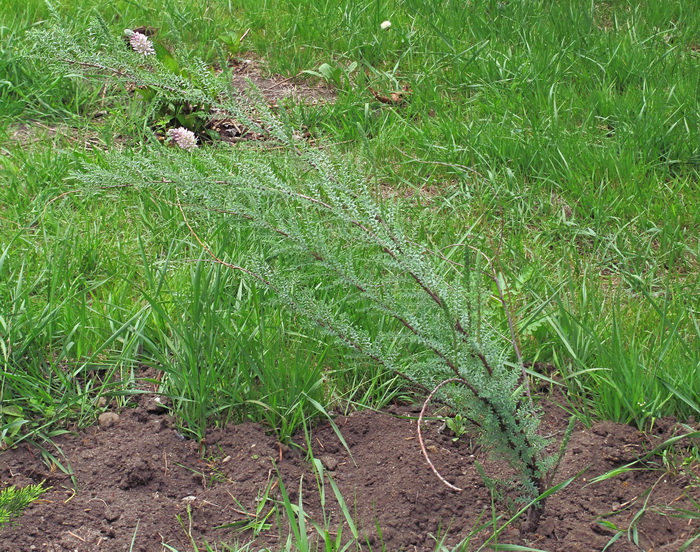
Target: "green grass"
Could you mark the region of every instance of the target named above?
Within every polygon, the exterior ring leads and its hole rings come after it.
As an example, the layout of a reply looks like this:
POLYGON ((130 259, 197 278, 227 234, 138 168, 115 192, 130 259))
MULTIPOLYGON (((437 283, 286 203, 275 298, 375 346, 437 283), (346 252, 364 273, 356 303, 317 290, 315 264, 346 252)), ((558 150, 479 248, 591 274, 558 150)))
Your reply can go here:
MULTIPOLYGON (((290 118, 319 138, 339 144, 337 155, 360 167, 410 221, 416 239, 460 263, 467 240, 491 257, 505 287, 525 360, 552 370, 532 377, 552 378, 584 420, 609 419, 645 427, 661 416, 697 417, 700 410, 700 268, 700 185, 700 41, 699 1, 506 1, 406 0, 214 1, 160 0, 144 8, 131 1, 52 2, 0 0, 0 331, 0 439, 10 444, 53 437, 72 423, 92 424, 100 396, 116 397, 122 406, 139 387, 136 377, 142 364, 162 372, 161 392, 170 397, 183 430, 200 440, 210 425, 249 419, 263 421, 284 440, 311 418, 356 405, 381 406, 406 390, 392 377, 339 349, 272 301, 270 293, 215 265, 194 261, 206 256, 172 198, 129 189, 85 195, 66 177, 84 161, 99 161, 107 149, 147 149, 154 139, 145 118, 146 107, 121 86, 79 73, 63 74, 21 54, 19 46, 27 31, 58 15, 80 36, 98 13, 117 37, 128 27, 149 24, 159 28, 159 39, 184 60, 197 57, 222 66, 230 56, 259 59, 263 72, 324 82, 312 73, 325 63, 337 69, 327 84, 338 94, 334 103, 290 106, 290 118), (369 88, 384 95, 406 88, 402 105, 381 104, 369 88)), ((261 254, 253 235, 228 227, 217 214, 188 211, 188 222, 215 252, 232 259, 261 254)), ((492 323, 508 335, 507 317, 493 289, 492 323)), ((264 155, 244 146, 234 155, 264 155)), ((280 170, 295 170, 279 160, 280 170)))
MULTIPOLYGON (((533 311, 548 321, 529 337, 529 354, 556 361, 567 377, 582 371, 597 381, 580 381, 599 416, 640 423, 648 416, 691 412, 699 394, 688 376, 697 365, 697 234, 697 180, 700 145, 698 52, 694 34, 699 12, 691 1, 657 4, 566 2, 545 8, 541 2, 478 2, 468 10, 416 1, 402 3, 369 1, 352 9, 339 2, 313 2, 302 10, 293 3, 208 2, 200 11, 184 0, 140 9, 130 2, 55 4, 55 12, 70 21, 78 35, 96 12, 116 31, 147 21, 159 27, 162 41, 215 62, 224 54, 224 33, 251 30, 236 54, 256 53, 270 70, 293 76, 325 63, 359 67, 339 82, 337 102, 319 108, 297 107, 298 122, 336 141, 350 141, 346 149, 364 159, 376 181, 415 191, 420 204, 440 213, 436 219, 418 209, 419 233, 439 245, 448 245, 468 228, 489 253, 498 250, 509 285, 518 285, 519 318, 527 320, 533 311), (367 89, 371 86, 384 93, 409 85, 407 105, 393 108, 377 103, 367 89), (615 397, 630 381, 643 381, 636 402, 645 408, 615 404, 615 397), (625 353, 619 343, 633 337, 634 349, 625 353), (390 30, 378 29, 384 19, 393 21, 390 30)), ((69 190, 60 178, 82 158, 100 154, 77 147, 79 134, 113 147, 116 133, 125 133, 127 142, 136 145, 148 130, 137 120, 138 105, 123 105, 124 91, 77 75, 64 76, 41 70, 40 61, 23 59, 13 47, 27 29, 53 16, 47 3, 32 1, 18 11, 15 3, 4 2, 2 89, 6 139, 20 121, 41 120, 71 134, 74 139, 42 138, 26 151, 12 140, 5 140, 3 207, 7 313, 5 348, 22 357, 29 346, 47 365, 87 358, 145 304, 134 310, 134 290, 153 283, 146 254, 190 250, 181 221, 155 226, 147 209, 162 209, 145 200, 134 210, 123 195, 119 198, 129 222, 111 204, 97 207, 73 194, 48 202, 69 190), (51 300, 19 315, 28 295, 38 296, 39 289, 51 300), (10 260, 25 248, 35 250, 20 263, 10 260), (132 216, 143 221, 132 227, 132 216)), ((195 285, 199 278, 181 278, 176 286, 195 285)), ((162 312, 171 331, 180 323, 162 312)), ((178 219, 174 212, 157 214, 170 222, 178 219)), ((207 275, 205 285, 221 280, 207 275)))
MULTIPOLYGON (((103 147, 133 147, 149 136, 137 103, 124 102, 126 91, 98 80, 42 70, 40 60, 26 60, 14 47, 26 30, 57 14, 69 21, 78 35, 96 13, 115 31, 147 21, 160 29, 161 41, 214 62, 232 54, 261 56, 268 70, 294 76, 326 63, 343 68, 356 61, 358 67, 336 82, 338 101, 321 107, 295 107, 296 122, 343 145, 349 155, 361 159, 377 182, 415 195, 407 204, 420 238, 448 248, 468 236, 479 241, 487 255, 498 253, 530 359, 555 362, 571 391, 590 415, 637 423, 668 413, 686 416, 697 410, 698 389, 691 376, 698 363, 697 287, 698 165, 700 159, 699 58, 693 30, 699 22, 695 3, 565 2, 546 7, 540 2, 478 2, 465 11, 445 2, 371 2, 349 8, 342 2, 312 2, 304 8, 285 2, 208 3, 199 10, 183 0, 142 9, 130 2, 61 4, 3 2, 2 96, 5 134, 2 173, 4 360, 16 362, 31 355, 32 381, 51 381, 44 402, 61 389, 63 417, 86 408, 88 392, 97 393, 145 349, 154 356, 179 358, 177 366, 167 366, 178 403, 195 418, 200 436, 212 406, 200 409, 191 402, 218 375, 204 371, 197 386, 179 376, 200 362, 196 345, 201 339, 229 339, 245 351, 252 370, 261 370, 259 347, 280 347, 288 338, 280 313, 272 314, 271 344, 252 343, 269 323, 259 318, 260 296, 209 267, 182 266, 181 258, 198 257, 196 246, 175 209, 129 193, 100 199, 76 195, 62 178, 82 160, 100 155, 84 146, 86 138, 103 147), (245 335, 221 315, 236 304, 228 293, 250 296, 251 313, 242 317, 245 335), (385 94, 406 85, 411 89, 404 106, 378 104, 368 87, 385 94), (67 381, 59 366, 77 364, 84 373, 100 373, 99 386, 89 377, 79 385, 67 381), (9 138, 22 122, 30 124, 30 147, 9 138), (233 51, 226 33, 249 30, 249 34, 233 51), (202 310, 202 299, 216 295, 221 304, 212 311, 202 310), (182 297, 186 306, 177 318, 172 312, 173 296, 182 297), (81 365, 98 352, 101 369, 81 365), (378 28, 385 18, 393 22, 389 31, 378 28), (206 316, 205 330, 192 330, 206 316), (635 400, 621 399, 631 387, 635 400)), ((293 364, 316 376, 325 346, 317 337, 298 335, 293 364)), ((368 380, 344 372, 338 396, 356 396, 351 383, 368 380)), ((296 402, 292 397, 285 406, 267 405, 283 419, 296 417, 285 410, 296 402)), ((215 235, 218 222, 213 218, 202 225, 215 235)), ((299 389, 310 390, 321 380, 311 377, 299 389)), ((204 366, 221 365, 222 358, 207 358, 204 366)))
MULTIPOLYGON (((48 148, 35 144, 25 150, 18 144, 4 164, 6 207, 2 217, 14 224, 3 225, 3 247, 0 256, 0 290, 3 374, 3 438, 13 445, 21 439, 50 437, 71 421, 93 423, 99 396, 117 397, 121 405, 138 387, 135 377, 141 364, 164 372, 159 391, 169 397, 186 433, 202 440, 208 424, 251 419, 264 422, 285 441, 304 421, 323 414, 312 401, 321 401, 329 408, 359 400, 368 407, 385 405, 401 388, 386 388, 393 379, 374 366, 356 370, 357 361, 339 358, 319 332, 310 332, 272 302, 268 293, 214 264, 196 261, 204 255, 174 203, 176 198, 154 198, 150 193, 116 193, 94 197, 79 192, 65 176, 86 154, 64 149, 61 138, 48 148)), ((209 247, 231 257, 258 254, 254 236, 234 229, 211 215, 198 213, 186 223, 207 230, 209 247)))

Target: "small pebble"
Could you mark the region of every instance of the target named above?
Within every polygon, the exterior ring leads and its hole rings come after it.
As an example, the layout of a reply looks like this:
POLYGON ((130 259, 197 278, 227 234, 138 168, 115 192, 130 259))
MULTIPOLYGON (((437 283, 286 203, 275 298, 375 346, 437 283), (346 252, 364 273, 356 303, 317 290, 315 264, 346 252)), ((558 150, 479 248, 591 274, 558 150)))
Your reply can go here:
POLYGON ((98 418, 98 423, 101 427, 106 428, 110 427, 116 424, 119 420, 119 415, 115 413, 111 412, 106 412, 101 414, 98 418))
POLYGON ((319 459, 325 468, 330 471, 335 471, 338 465, 338 461, 335 457, 327 455, 322 455, 319 459))

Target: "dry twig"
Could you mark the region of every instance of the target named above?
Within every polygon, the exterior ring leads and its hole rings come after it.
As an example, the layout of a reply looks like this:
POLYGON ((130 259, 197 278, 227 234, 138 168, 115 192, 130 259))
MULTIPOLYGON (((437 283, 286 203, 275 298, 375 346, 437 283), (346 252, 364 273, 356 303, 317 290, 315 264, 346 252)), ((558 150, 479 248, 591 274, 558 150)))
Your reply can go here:
POLYGON ((464 380, 460 378, 450 378, 440 383, 428 396, 424 402, 417 423, 417 434, 421 450, 428 464, 431 469, 441 482, 451 489, 457 491, 461 491, 464 490, 448 482, 438 471, 432 462, 425 447, 422 436, 421 426, 424 415, 428 405, 435 393, 446 384, 459 382, 464 384, 464 380))

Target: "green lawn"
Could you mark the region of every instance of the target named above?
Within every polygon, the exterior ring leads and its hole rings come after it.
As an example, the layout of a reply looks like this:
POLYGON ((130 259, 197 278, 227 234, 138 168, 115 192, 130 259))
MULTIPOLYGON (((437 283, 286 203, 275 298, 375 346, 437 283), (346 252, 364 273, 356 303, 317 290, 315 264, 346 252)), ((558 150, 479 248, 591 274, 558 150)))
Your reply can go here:
MULTIPOLYGON (((464 243, 486 255, 500 286, 486 279, 485 322, 509 340, 508 312, 532 380, 563 388, 570 409, 586 421, 606 419, 648 427, 659 417, 673 415, 682 420, 700 414, 700 208, 700 1, 623 1, 291 0, 158 0, 145 9, 130 1, 0 0, 0 439, 10 445, 54 437, 72 423, 92 424, 102 395, 127 404, 143 364, 158 367, 184 431, 199 439, 214 424, 251 419, 264 422, 285 440, 310 418, 356 406, 379 407, 410 390, 386 368, 346 350, 273 299, 270 289, 220 265, 204 262, 203 244, 226 260, 269 258, 253 228, 232 226, 215 210, 181 210, 176 189, 89 189, 75 180, 75 172, 121 159, 136 172, 141 155, 159 157, 150 99, 110 76, 32 56, 26 33, 58 24, 83 48, 91 48, 96 15, 118 44, 125 28, 152 25, 183 68, 200 59, 214 69, 237 59, 254 59, 263 73, 330 86, 336 101, 287 106, 290 125, 305 129, 317 144, 330 144, 335 163, 355 167, 419 245, 442 254, 442 272, 464 259, 464 243), (396 104, 376 99, 402 92, 396 104), (508 309, 498 299, 500 287, 508 309)), ((192 154, 195 169, 215 160, 225 171, 262 158, 284 179, 304 181, 305 173, 287 153, 255 143, 202 147, 192 154)), ((364 317, 364 305, 333 289, 324 298, 372 337, 393 328, 383 317, 364 317)), ((368 279, 382 280, 357 258, 368 279)))

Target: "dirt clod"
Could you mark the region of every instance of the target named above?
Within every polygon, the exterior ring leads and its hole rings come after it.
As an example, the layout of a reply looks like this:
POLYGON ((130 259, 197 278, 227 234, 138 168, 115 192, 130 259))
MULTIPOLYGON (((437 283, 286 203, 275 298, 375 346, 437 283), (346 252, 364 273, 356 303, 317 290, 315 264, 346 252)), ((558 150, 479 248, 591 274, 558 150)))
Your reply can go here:
POLYGON ((150 414, 163 414, 167 413, 168 409, 168 405, 164 400, 159 397, 155 397, 146 401, 146 411, 150 414))
POLYGON ((109 428, 115 425, 120 419, 119 415, 113 412, 105 412, 100 414, 98 418, 98 423, 100 427, 105 428, 109 428))
POLYGON ((330 471, 335 471, 338 466, 338 460, 334 456, 328 455, 322 455, 319 459, 325 468, 330 471))

